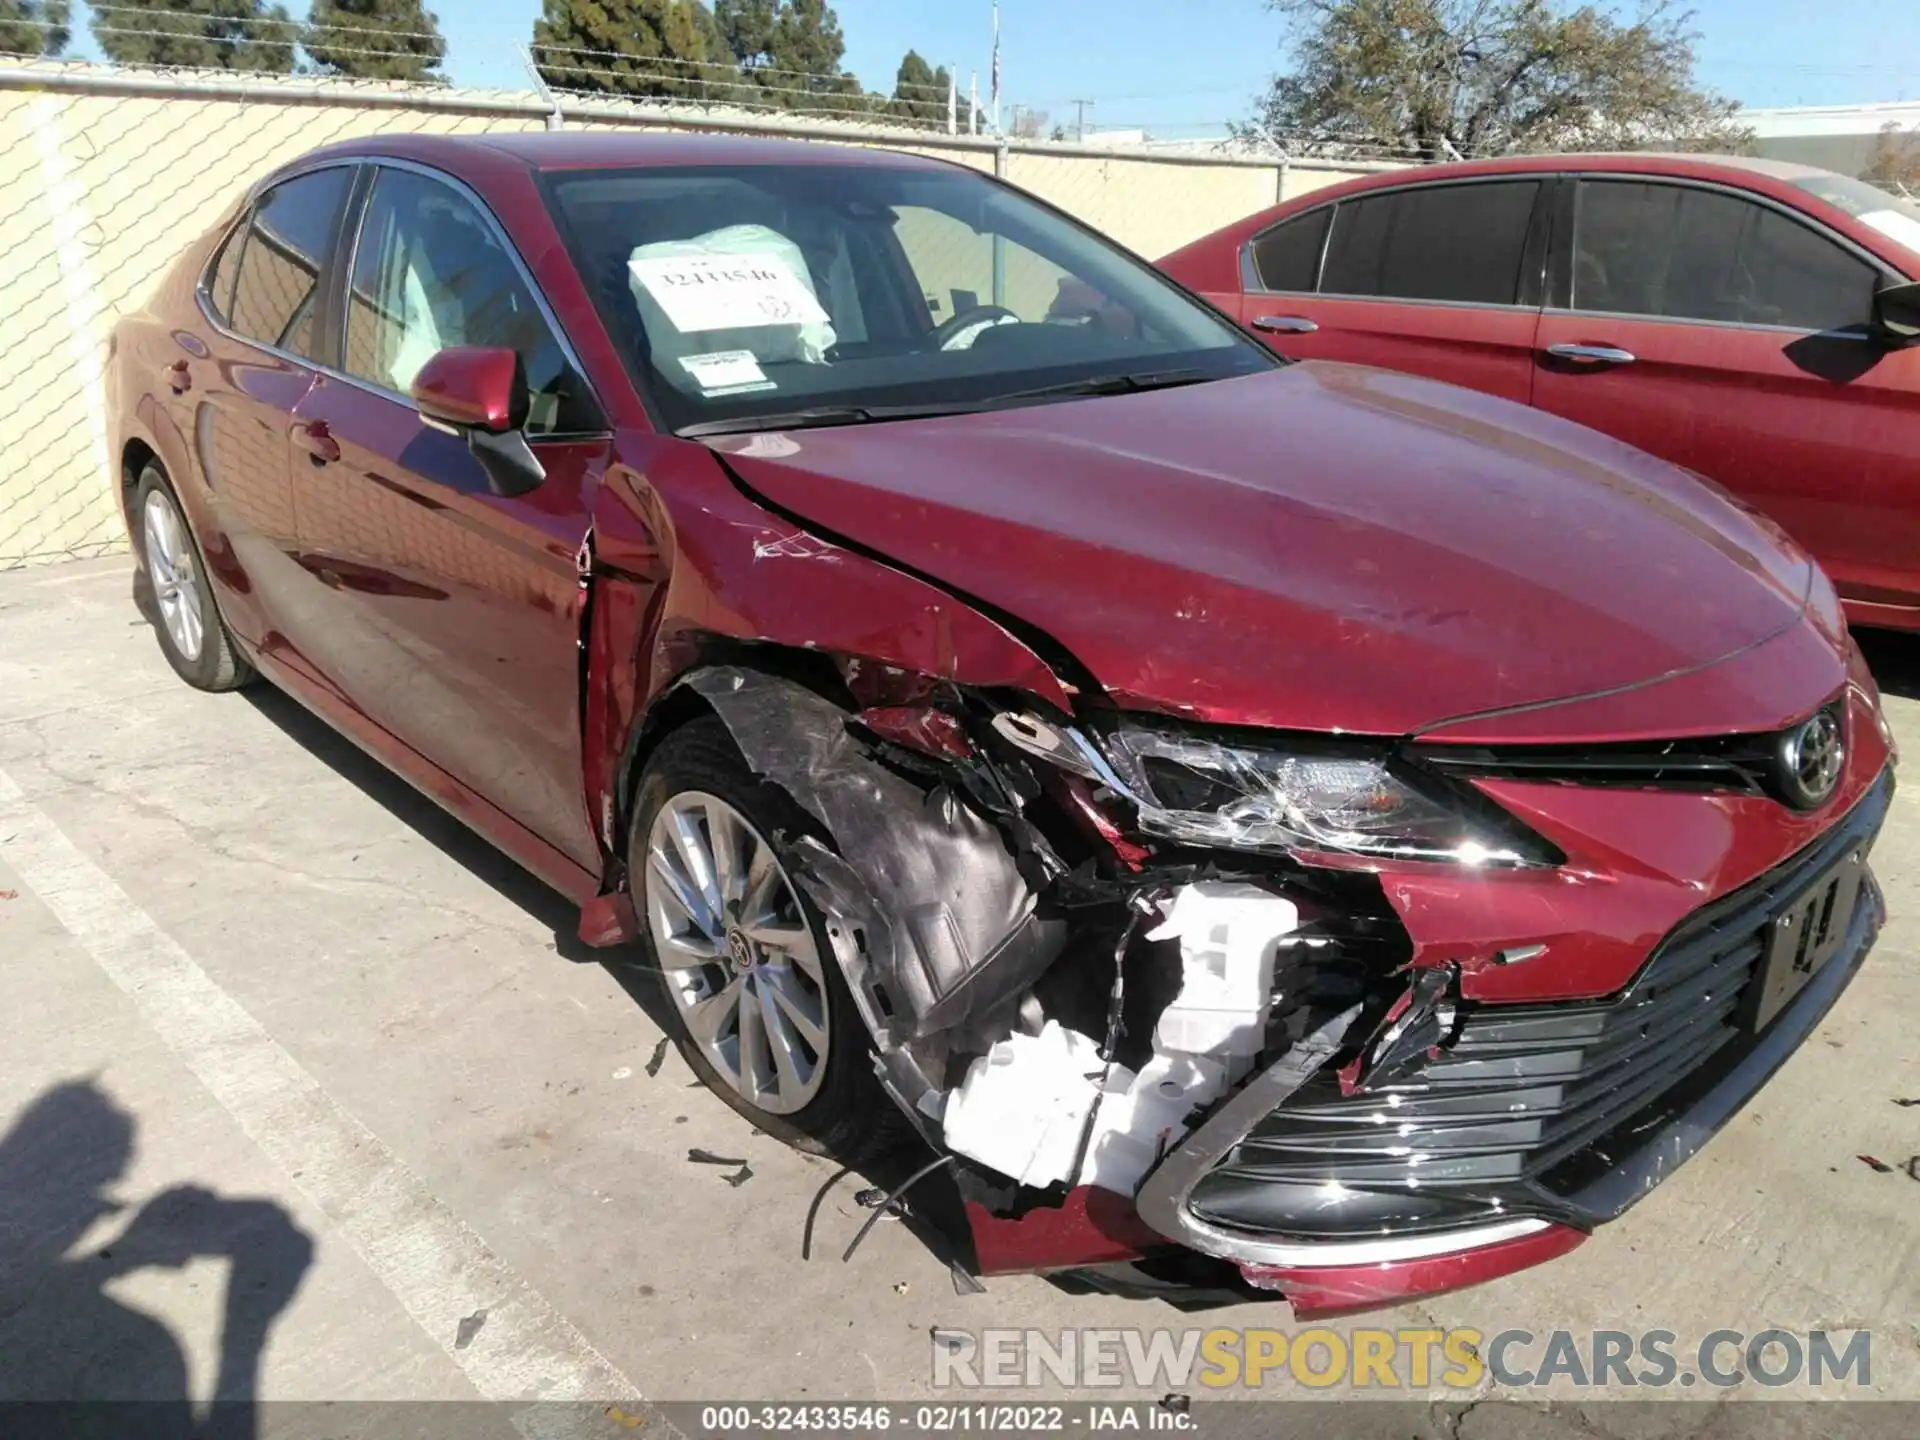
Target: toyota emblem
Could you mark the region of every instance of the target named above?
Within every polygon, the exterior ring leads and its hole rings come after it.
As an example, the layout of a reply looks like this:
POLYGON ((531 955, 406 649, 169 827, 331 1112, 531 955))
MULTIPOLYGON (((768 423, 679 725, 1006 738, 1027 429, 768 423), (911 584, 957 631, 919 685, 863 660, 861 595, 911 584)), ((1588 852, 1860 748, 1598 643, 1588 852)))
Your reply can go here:
POLYGON ((1831 797, 1839 782, 1844 765, 1845 747, 1839 718, 1831 709, 1823 709, 1786 733, 1781 740, 1778 756, 1778 781, 1783 798, 1796 808, 1810 810, 1819 807, 1831 797))

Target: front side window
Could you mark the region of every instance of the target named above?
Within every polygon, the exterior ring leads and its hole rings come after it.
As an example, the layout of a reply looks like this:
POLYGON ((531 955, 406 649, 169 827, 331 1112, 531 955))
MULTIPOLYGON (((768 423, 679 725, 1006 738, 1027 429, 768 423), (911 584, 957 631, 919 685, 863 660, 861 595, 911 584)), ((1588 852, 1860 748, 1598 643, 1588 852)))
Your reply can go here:
POLYGON ((831 407, 846 416, 874 407, 988 408, 1025 399, 1014 392, 1087 383, 1185 383, 1272 368, 1278 361, 1138 260, 1023 196, 969 171, 830 164, 795 166, 682 167, 556 173, 548 178, 552 206, 594 302, 663 423, 671 430, 831 407))
POLYGON ((1333 216, 1333 207, 1329 206, 1302 216, 1286 221, 1257 237, 1251 247, 1255 269, 1263 286, 1266 290, 1310 293, 1315 290, 1329 224, 1333 216))
POLYGON ((1866 324, 1879 276, 1873 267, 1807 225, 1775 209, 1720 191, 1661 182, 1581 181, 1577 203, 1572 305, 1579 310, 1690 320, 1822 330, 1866 324))
POLYGON ((1540 181, 1530 179, 1420 187, 1343 201, 1336 211, 1320 286, 1322 294, 1437 301, 1464 304, 1514 304, 1518 299, 1524 253, 1540 181))
POLYGON ((258 200, 245 230, 244 247, 240 250, 227 321, 236 332, 250 339, 296 355, 313 358, 319 274, 352 179, 352 166, 334 166, 295 177, 270 189, 258 200))
POLYGON ((441 180, 412 171, 382 167, 367 204, 354 259, 345 335, 344 368, 348 373, 405 396, 420 368, 440 349, 459 346, 514 349, 522 357, 531 397, 527 430, 535 435, 596 429, 584 388, 528 285, 497 233, 467 197, 441 180))

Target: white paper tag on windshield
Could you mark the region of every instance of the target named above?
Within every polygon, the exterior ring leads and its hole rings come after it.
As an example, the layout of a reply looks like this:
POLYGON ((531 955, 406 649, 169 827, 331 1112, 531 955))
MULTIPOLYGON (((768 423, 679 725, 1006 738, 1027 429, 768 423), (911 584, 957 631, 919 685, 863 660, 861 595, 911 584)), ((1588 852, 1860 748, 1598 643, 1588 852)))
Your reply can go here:
POLYGON ((775 389, 777 384, 765 376, 753 351, 735 350, 682 357, 679 362, 691 375, 706 397, 775 389))
POLYGON ((814 295, 782 257, 771 255, 715 255, 629 259, 631 276, 646 289, 676 328, 684 333, 765 326, 827 323, 828 317, 814 295))

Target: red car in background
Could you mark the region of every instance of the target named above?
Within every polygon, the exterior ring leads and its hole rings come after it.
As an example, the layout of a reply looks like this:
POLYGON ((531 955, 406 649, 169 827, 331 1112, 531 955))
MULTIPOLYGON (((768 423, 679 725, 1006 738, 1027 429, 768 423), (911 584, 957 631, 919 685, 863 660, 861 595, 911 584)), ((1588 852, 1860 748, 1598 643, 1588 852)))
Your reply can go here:
POLYGON ((1855 179, 1796 164, 1732 157, 1617 154, 1520 157, 1384 173, 1312 193, 1229 226, 1162 259, 1161 269, 1238 317, 1290 358, 1350 361, 1432 376, 1565 416, 1714 480, 1780 523, 1827 568, 1854 622, 1920 629, 1920 285, 1920 207, 1855 179))
POLYGON ((366 139, 328 148, 266 176, 115 331, 109 385, 123 502, 166 658, 188 685, 222 691, 261 677, 298 699, 578 904, 587 943, 623 946, 692 1069, 756 1127, 843 1157, 902 1126, 951 1169, 981 1271, 1072 1270, 1108 1290, 1283 1291, 1300 1314, 1371 1305, 1485 1279, 1558 1255, 1628 1208, 1725 1123, 1807 1037, 1865 960, 1885 913, 1866 860, 1893 793, 1893 759, 1874 684, 1820 569, 1776 528, 1658 459, 1527 407, 1402 373, 1282 360, 1161 274, 1060 213, 973 171, 906 154, 715 137, 574 134, 366 139))

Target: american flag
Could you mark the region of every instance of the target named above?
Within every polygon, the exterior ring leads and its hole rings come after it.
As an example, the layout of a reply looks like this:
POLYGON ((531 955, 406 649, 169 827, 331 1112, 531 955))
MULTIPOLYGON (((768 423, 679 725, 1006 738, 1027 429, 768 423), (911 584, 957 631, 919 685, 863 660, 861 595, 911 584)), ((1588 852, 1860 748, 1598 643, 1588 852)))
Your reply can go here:
POLYGON ((1000 101, 1001 79, 1000 28, 998 0, 995 0, 993 7, 993 29, 994 33, 991 72, 991 102, 997 117, 1000 101))

